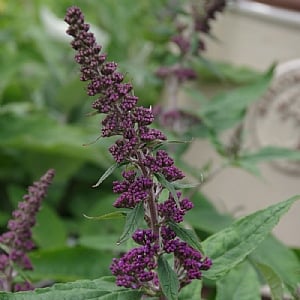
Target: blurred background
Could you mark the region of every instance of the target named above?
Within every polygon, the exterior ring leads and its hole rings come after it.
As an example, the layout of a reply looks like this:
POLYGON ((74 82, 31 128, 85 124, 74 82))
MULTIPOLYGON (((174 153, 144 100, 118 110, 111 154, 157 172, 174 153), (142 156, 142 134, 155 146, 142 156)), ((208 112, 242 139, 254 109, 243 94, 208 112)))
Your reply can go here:
MULTIPOLYGON (((232 1, 225 12, 219 15, 216 21, 212 25, 212 31, 219 41, 207 39, 207 57, 219 61, 225 61, 237 66, 247 66, 253 69, 264 71, 272 64, 276 63, 277 77, 281 77, 271 87, 276 90, 273 94, 265 96, 278 105, 293 99, 294 103, 293 109, 299 116, 300 104, 300 40, 299 36, 300 30, 300 16, 299 1, 232 1), (288 77, 293 82, 287 84, 283 83, 288 77)), ((299 193, 300 189, 300 165, 293 162, 292 166, 288 164, 279 168, 269 163, 260 165, 264 180, 256 178, 236 168, 228 169, 216 176, 215 180, 207 184, 203 189, 220 209, 234 213, 238 217, 299 193)), ((280 118, 276 118, 276 111, 268 104, 269 114, 263 117, 266 124, 259 123, 259 118, 252 111, 247 114, 248 124, 247 142, 252 148, 270 144, 292 148, 297 148, 299 139, 299 122, 288 123, 280 118), (258 122, 258 126, 252 125, 258 122)), ((298 202, 280 222, 274 232, 280 239, 291 246, 300 246, 300 236, 292 229, 300 227, 300 205, 298 202)), ((209 143, 204 141, 199 143, 191 150, 189 159, 194 163, 197 156, 202 162, 209 157, 218 159, 209 143), (198 154, 200 148, 202 156, 198 154)))
MULTIPOLYGON (((115 242, 119 237, 124 220, 96 222, 82 216, 98 216, 112 211, 115 197, 111 192, 111 183, 121 176, 116 172, 106 179, 98 189, 91 188, 113 162, 107 150, 113 140, 100 138, 100 116, 90 117, 92 100, 85 94, 85 85, 79 81, 79 67, 75 64, 69 38, 65 35, 66 25, 63 21, 66 8, 72 5, 80 6, 109 59, 119 62, 119 66, 126 74, 126 79, 134 84, 141 105, 150 106, 162 105, 166 99, 166 81, 156 75, 159 68, 176 62, 177 56, 169 42, 176 31, 173 15, 182 13, 184 18, 188 18, 182 8, 190 1, 176 0, 137 1, 133 0, 63 0, 59 1, 41 0, 0 0, 0 226, 3 232, 12 211, 25 193, 25 188, 38 178, 49 168, 55 168, 57 176, 39 215, 34 237, 39 250, 31 255, 35 268, 33 279, 53 278, 62 281, 96 277, 109 274, 108 266, 116 251, 115 242), (74 265, 74 260, 80 261, 81 265, 74 265)), ((276 1, 277 6, 271 6, 265 1, 229 1, 227 7, 212 20, 210 34, 203 34, 206 50, 191 64, 198 76, 196 81, 181 86, 179 103, 181 109, 194 114, 202 122, 181 135, 171 130, 167 131, 169 138, 194 139, 192 143, 176 146, 174 156, 190 177, 199 180, 209 174, 195 201, 197 207, 187 220, 196 230, 199 236, 204 238, 231 222, 232 218, 244 215, 300 193, 299 157, 300 138, 299 134, 300 114, 299 103, 300 15, 297 1, 276 1), (238 145, 231 144, 230 139, 242 125, 243 141, 238 137, 238 145), (286 147, 289 151, 258 151, 267 146, 286 147), (228 168, 220 168, 220 172, 214 172, 226 160, 228 168), (292 108, 277 110, 278 106, 292 108), (280 158, 280 162, 268 162, 280 158), (287 120, 281 113, 288 114, 287 120), (295 160, 287 162, 287 158, 295 160)), ((293 230, 300 227, 300 204, 295 204, 275 229, 276 236, 288 246, 300 247, 300 237, 293 230)), ((121 245, 119 252, 131 245, 121 245)))

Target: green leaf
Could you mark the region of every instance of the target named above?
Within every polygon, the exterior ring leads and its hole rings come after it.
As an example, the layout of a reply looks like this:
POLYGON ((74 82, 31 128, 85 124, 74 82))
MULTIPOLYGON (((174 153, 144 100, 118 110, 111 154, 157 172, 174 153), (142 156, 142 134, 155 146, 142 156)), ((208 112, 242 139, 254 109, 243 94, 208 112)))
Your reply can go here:
POLYGON ((179 283, 177 275, 171 267, 166 259, 161 255, 158 259, 158 275, 162 290, 164 294, 167 298, 169 300, 177 300, 178 298, 179 283))
MULTIPOLYGON (((203 74, 208 73, 214 76, 215 76, 215 78, 220 80, 225 79, 220 71, 220 70, 217 64, 213 61, 206 59, 203 57, 196 58, 198 59, 192 58, 191 62, 192 60, 193 66, 195 63, 196 69, 199 68, 203 71, 204 71, 203 74)), ((202 77, 202 72, 201 74, 201 79, 202 77)), ((198 70, 199 72, 199 69, 198 70)))
POLYGON ((67 235, 67 231, 62 221, 53 209, 44 203, 41 209, 37 215, 37 220, 36 224, 33 228, 32 233, 33 231, 33 237, 38 246, 45 249, 63 247, 66 245, 67 235))
POLYGON ((102 251, 80 246, 72 247, 56 249, 38 250, 30 253, 29 255, 34 267, 34 271, 29 271, 28 275, 35 280, 42 280, 49 279, 63 282, 81 279, 91 279, 110 274, 109 266, 114 256, 112 251, 102 251))
MULTIPOLYGON (((214 61, 213 63, 220 73, 217 74, 199 62, 196 66, 197 71, 201 74, 201 79, 205 81, 209 81, 213 83, 220 79, 224 81, 235 84, 245 84, 257 81, 265 75, 247 67, 243 66, 235 66, 235 65, 223 62, 218 62, 214 61), (221 73, 221 78, 220 76, 221 73)), ((271 72, 268 70, 266 73, 271 72)), ((274 67, 272 66, 270 69, 274 67)))
POLYGON ((293 203, 300 198, 298 195, 287 200, 271 206, 265 209, 256 212, 250 215, 240 219, 235 222, 230 226, 206 239, 202 244, 202 246, 207 256, 211 258, 213 262, 212 268, 203 274, 204 276, 209 279, 215 280, 224 275, 235 266, 244 260, 268 235, 273 228, 278 222, 281 216, 288 211, 288 210, 293 203))
POLYGON ((242 120, 249 105, 258 100, 268 87, 272 78, 271 74, 267 74, 267 75, 258 81, 250 85, 239 88, 232 91, 222 93, 216 96, 204 105, 201 106, 201 110, 199 112, 199 116, 209 128, 213 129, 215 132, 219 132, 231 127, 238 122, 242 120))
MULTIPOLYGON (((79 213, 77 221, 79 222, 78 228, 80 236, 89 235, 106 235, 108 232, 113 235, 118 235, 117 240, 124 227, 125 221, 127 219, 123 218, 115 219, 111 221, 105 221, 105 224, 99 224, 99 222, 90 220, 82 217, 82 211, 86 212, 86 214, 90 216, 95 215, 101 215, 103 212, 112 210, 112 204, 115 200, 115 195, 111 193, 111 187, 109 184, 109 191, 105 192, 104 187, 102 185, 101 200, 99 202, 99 196, 97 191, 93 189, 89 190, 94 193, 90 194, 84 193, 78 196, 78 208, 76 209, 79 213), (83 207, 80 206, 83 201, 84 197, 88 198, 91 204, 91 205, 83 207)), ((118 209, 112 211, 118 211, 118 209)), ((123 209, 120 210, 123 211, 123 209)))
POLYGON ((252 262, 260 264, 265 264, 272 267, 272 268, 281 279, 284 284, 292 294, 296 294, 296 290, 299 282, 300 282, 300 262, 295 253, 282 243, 275 238, 270 235, 266 240, 261 243, 250 256, 252 262))
POLYGON ((46 169, 53 168, 57 171, 56 181, 64 181, 72 175, 86 162, 90 162, 100 166, 106 167, 110 161, 106 150, 104 144, 91 147, 83 147, 82 142, 86 140, 88 133, 81 128, 75 125, 71 125, 60 123, 46 115, 39 113, 33 113, 21 117, 9 114, 2 114, 0 120, 0 141, 1 139, 0 149, 13 154, 19 165, 35 178, 46 169))
POLYGON ((201 184, 203 181, 203 177, 201 180, 202 182, 194 183, 178 183, 176 182, 172 183, 172 184, 176 190, 189 189, 197 187, 201 185, 201 184))
POLYGON ((161 174, 155 174, 159 182, 166 188, 167 188, 172 195, 177 205, 179 206, 179 200, 177 194, 177 193, 173 184, 166 180, 166 178, 161 174))
MULTIPOLYGON (((87 235, 85 235, 79 238, 78 243, 80 245, 88 248, 100 250, 105 251, 116 251, 116 242, 118 239, 120 237, 114 234, 110 234, 106 233, 108 234, 87 235)), ((127 247, 126 243, 122 243, 121 245, 118 245, 117 250, 121 252, 122 251, 127 251, 127 247)))
POLYGON ((239 159, 242 163, 255 164, 262 162, 268 161, 272 161, 277 159, 294 160, 300 160, 300 151, 296 150, 292 150, 287 148, 274 147, 271 146, 262 148, 255 153, 251 154, 246 154, 239 157, 239 159))
POLYGON ((51 300, 55 299, 74 300, 74 299, 79 300, 140 300, 142 295, 141 292, 122 288, 116 286, 114 282, 111 282, 102 278, 94 280, 83 280, 67 283, 61 284, 56 284, 49 288, 37 289, 33 291, 13 293, 0 292, 0 298, 4 300, 51 300))
POLYGON ((125 211, 113 211, 115 212, 108 213, 100 216, 94 217, 83 214, 85 218, 93 220, 106 220, 115 219, 124 218, 127 214, 129 212, 125 211))
POLYGON ((195 249, 196 249, 203 253, 203 250, 198 238, 194 231, 190 229, 186 229, 180 226, 174 222, 168 222, 168 224, 170 227, 176 234, 179 238, 186 242, 192 247, 195 249))
POLYGON ((266 282, 270 288, 272 297, 272 300, 282 300, 284 292, 283 287, 283 283, 279 275, 274 271, 272 267, 265 264, 259 263, 255 265, 261 272, 266 282))
POLYGON ((217 281, 217 293, 216 300, 222 300, 226 299, 235 300, 261 300, 260 291, 260 285, 257 274, 253 267, 251 266, 249 262, 245 261, 233 269, 228 273, 221 279, 217 281))
POLYGON ((13 208, 16 209, 23 196, 26 191, 24 188, 24 187, 14 184, 9 184, 7 187, 7 193, 9 197, 9 200, 13 208))
POLYGON ((192 225, 194 229, 198 229, 202 231, 206 232, 210 234, 216 233, 218 231, 223 229, 231 224, 234 220, 232 216, 219 213, 210 201, 201 193, 197 192, 191 199, 194 205, 193 209, 187 212, 185 219, 188 223, 192 225))
POLYGON ((127 240, 127 239, 131 237, 132 233, 139 227, 143 220, 144 216, 144 211, 143 202, 141 202, 133 208, 127 215, 123 233, 122 234, 117 243, 118 244, 120 244, 127 240))
POLYGON ((248 161, 238 158, 238 159, 233 161, 232 164, 232 166, 235 166, 243 169, 253 175, 259 178, 261 178, 261 174, 259 168, 254 164, 248 161))
POLYGON ((181 290, 179 294, 179 300, 199 300, 201 299, 202 281, 203 280, 193 280, 193 281, 182 289, 181 290))
POLYGON ((93 185, 93 187, 97 187, 107 178, 120 166, 118 165, 120 164, 116 163, 112 165, 106 170, 106 171, 100 178, 97 182, 97 183, 93 185))

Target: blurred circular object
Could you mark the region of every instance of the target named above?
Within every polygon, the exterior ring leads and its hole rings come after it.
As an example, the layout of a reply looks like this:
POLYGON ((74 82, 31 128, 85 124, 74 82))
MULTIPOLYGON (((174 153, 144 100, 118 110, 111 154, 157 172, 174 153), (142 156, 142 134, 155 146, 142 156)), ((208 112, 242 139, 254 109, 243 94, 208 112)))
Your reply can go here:
MULTIPOLYGON (((275 74, 270 86, 262 98, 250 108, 247 118, 247 125, 250 131, 250 137, 255 146, 262 147, 273 146, 295 150, 300 150, 300 59, 281 64, 276 67, 275 74)), ((290 161, 282 159, 272 162, 271 164, 284 172, 295 175, 300 175, 300 161, 290 161)))

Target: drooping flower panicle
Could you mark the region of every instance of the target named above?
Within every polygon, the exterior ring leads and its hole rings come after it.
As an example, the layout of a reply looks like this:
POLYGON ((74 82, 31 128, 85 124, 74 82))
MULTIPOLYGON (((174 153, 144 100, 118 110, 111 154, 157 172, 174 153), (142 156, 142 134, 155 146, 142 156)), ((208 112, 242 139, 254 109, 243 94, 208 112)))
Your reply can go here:
POLYGON ((17 274, 14 265, 23 270, 30 270, 33 268, 27 253, 33 249, 35 245, 32 240, 32 228, 35 224, 36 220, 36 215, 40 208, 42 200, 45 198, 48 187, 51 183, 54 176, 54 170, 50 169, 41 177, 39 181, 33 183, 33 185, 28 187, 28 193, 23 197, 23 201, 18 203, 18 207, 12 214, 12 218, 8 223, 8 231, 4 233, 0 236, 1 251, 0 256, 0 290, 4 290, 8 291, 15 290, 24 290, 33 289, 29 282, 25 282, 21 284, 17 284, 13 285, 13 279, 17 274))
MULTIPOLYGON (((116 277, 117 285, 135 289, 140 288, 149 295, 158 295, 162 293, 157 273, 157 258, 165 253, 174 253, 175 271, 182 287, 192 280, 201 278, 201 270, 206 270, 210 267, 211 261, 179 238, 169 227, 168 222, 182 223, 184 214, 193 206, 191 201, 185 198, 177 203, 171 193, 167 199, 159 200, 162 192, 166 187, 159 180, 160 176, 170 183, 184 178, 183 172, 174 165, 174 161, 165 150, 158 150, 154 146, 159 144, 167 138, 161 131, 150 127, 154 119, 152 109, 138 106, 138 97, 133 94, 133 87, 131 83, 124 83, 124 76, 117 71, 117 64, 113 62, 106 62, 106 55, 100 53, 101 46, 97 45, 93 34, 88 31, 89 25, 84 23, 84 17, 80 9, 76 7, 72 7, 67 10, 65 21, 70 25, 66 32, 74 38, 71 44, 76 51, 75 59, 81 66, 81 80, 88 81, 87 93, 91 96, 97 95, 97 99, 93 102, 92 107, 100 113, 107 114, 102 123, 102 137, 118 136, 117 140, 109 149, 115 161, 121 165, 126 165, 126 169, 122 172, 123 180, 113 182, 113 192, 119 195, 114 203, 115 207, 134 209, 138 204, 142 203, 144 207, 144 219, 149 229, 137 229, 133 234, 132 238, 140 246, 130 250, 120 258, 115 258, 110 267, 112 272, 116 277)), ((179 199, 182 193, 177 193, 179 199)))

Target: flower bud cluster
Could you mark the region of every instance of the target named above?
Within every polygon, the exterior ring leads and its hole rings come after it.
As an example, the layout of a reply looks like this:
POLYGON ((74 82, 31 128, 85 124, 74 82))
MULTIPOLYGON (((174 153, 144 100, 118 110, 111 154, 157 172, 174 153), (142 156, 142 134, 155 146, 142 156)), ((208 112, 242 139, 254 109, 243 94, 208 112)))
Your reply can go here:
POLYGON ((159 238, 149 229, 145 230, 138 230, 134 233, 132 237, 134 241, 142 246, 132 249, 124 255, 119 259, 114 259, 112 263, 110 268, 113 274, 117 276, 117 285, 135 289, 141 288, 141 287, 153 290, 158 290, 159 288, 157 275, 155 269, 157 266, 156 258, 158 254, 159 249, 159 245, 154 242, 159 238))
MULTIPOLYGON (((174 198, 171 193, 169 193, 169 197, 165 202, 158 204, 158 210, 159 214, 164 221, 172 221, 176 223, 178 223, 183 222, 183 218, 187 211, 193 208, 193 203, 187 198, 185 198, 179 201, 179 205, 178 206, 174 198)), ((181 194, 182 193, 178 192, 177 193, 178 200, 180 198, 181 194)))
POLYGON ((167 226, 161 227, 161 232, 163 240, 163 248, 166 253, 174 253, 176 271, 180 278, 181 286, 184 286, 189 283, 194 279, 201 279, 202 275, 202 271, 208 270, 212 264, 211 260, 207 257, 203 257, 203 255, 198 251, 191 247, 186 243, 177 238, 175 232, 167 226))
MULTIPOLYGON (((8 231, 4 233, 0 236, 0 243, 2 246, 2 253, 0 253, 0 271, 2 274, 0 281, 0 289, 9 290, 13 289, 11 280, 13 276, 14 269, 14 265, 16 265, 23 270, 30 270, 33 268, 27 253, 33 249, 35 245, 32 240, 32 228, 35 224, 36 220, 36 215, 40 208, 41 202, 46 195, 48 187, 51 183, 54 176, 54 170, 50 168, 41 179, 28 188, 28 194, 23 197, 24 201, 20 202, 17 209, 12 214, 12 218, 8 223, 8 231)), ((28 290, 32 286, 27 282, 15 285, 14 290, 28 290)))
POLYGON ((140 176, 130 180, 118 181, 113 182, 113 191, 116 193, 122 193, 117 199, 113 205, 118 208, 124 207, 122 208, 134 208, 138 203, 142 201, 146 201, 148 196, 148 190, 153 186, 153 182, 151 178, 142 176, 140 176))
MULTIPOLYGON (((181 199, 178 205, 172 195, 163 201, 158 202, 161 192, 165 187, 159 179, 163 178, 170 183, 184 178, 184 173, 174 165, 174 161, 165 150, 158 150, 154 148, 167 138, 161 131, 150 127, 154 119, 152 109, 137 106, 138 98, 133 93, 133 89, 131 83, 123 83, 124 76, 118 72, 116 62, 106 62, 106 56, 100 53, 101 47, 96 44, 94 36, 88 30, 89 26, 85 24, 83 15, 78 7, 70 7, 67 12, 65 20, 69 25, 68 33, 74 37, 72 47, 77 51, 75 59, 81 66, 81 80, 89 80, 87 91, 88 95, 97 95, 97 98, 91 106, 99 112, 107 115, 102 122, 102 137, 120 136, 109 149, 115 161, 120 165, 127 165, 122 174, 123 179, 113 183, 113 192, 119 195, 114 203, 114 207, 132 209, 142 202, 144 209, 144 220, 149 229, 139 229, 135 231, 132 237, 135 242, 140 245, 126 253, 120 258, 115 258, 112 263, 110 269, 115 276, 117 285, 135 289, 140 289, 152 295, 161 294, 161 289, 157 273, 157 266, 158 256, 173 252, 177 266, 175 270, 181 283, 181 287, 188 283, 193 279, 201 279, 201 271, 205 270, 205 260, 200 252, 192 248, 178 238, 173 231, 167 238, 166 232, 171 230, 165 226, 171 221, 178 223, 183 221, 183 215, 194 205, 187 199, 181 199), (173 243, 172 249, 166 245, 173 243), (198 262, 193 265, 193 260, 198 262)), ((182 195, 178 193, 178 199, 182 195)), ((210 263, 206 263, 208 269, 210 263)))

